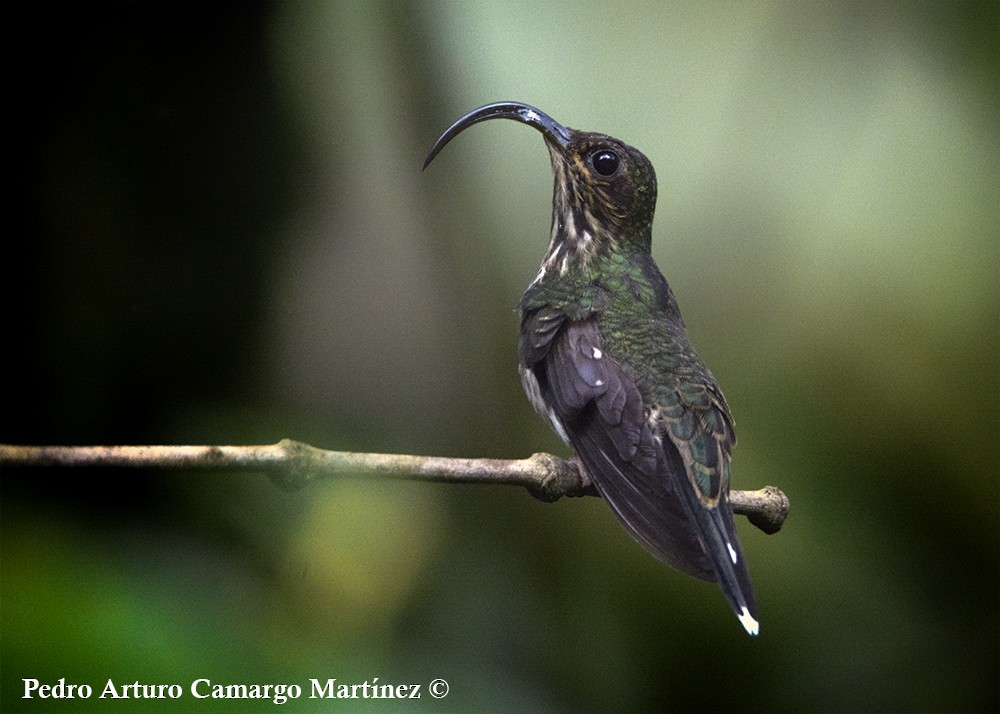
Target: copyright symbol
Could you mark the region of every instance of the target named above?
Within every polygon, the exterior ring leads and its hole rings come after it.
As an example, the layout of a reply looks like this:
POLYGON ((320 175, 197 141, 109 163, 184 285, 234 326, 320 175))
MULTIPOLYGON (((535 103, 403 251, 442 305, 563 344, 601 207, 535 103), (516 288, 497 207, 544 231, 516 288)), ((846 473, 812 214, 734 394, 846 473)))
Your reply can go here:
POLYGON ((435 679, 428 685, 428 690, 432 697, 439 699, 444 698, 449 692, 449 684, 443 679, 435 679))

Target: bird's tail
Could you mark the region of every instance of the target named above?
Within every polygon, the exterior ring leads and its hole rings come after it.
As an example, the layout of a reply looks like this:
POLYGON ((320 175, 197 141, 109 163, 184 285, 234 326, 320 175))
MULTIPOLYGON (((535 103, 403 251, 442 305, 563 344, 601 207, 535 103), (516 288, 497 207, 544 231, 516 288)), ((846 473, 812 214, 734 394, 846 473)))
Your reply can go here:
POLYGON ((759 634, 759 622, 757 618, 757 606, 742 550, 737 537, 732 508, 727 493, 723 493, 715 507, 708 507, 688 488, 682 490, 685 494, 689 512, 701 537, 702 546, 712 565, 720 586, 736 616, 749 634, 755 636, 759 634))

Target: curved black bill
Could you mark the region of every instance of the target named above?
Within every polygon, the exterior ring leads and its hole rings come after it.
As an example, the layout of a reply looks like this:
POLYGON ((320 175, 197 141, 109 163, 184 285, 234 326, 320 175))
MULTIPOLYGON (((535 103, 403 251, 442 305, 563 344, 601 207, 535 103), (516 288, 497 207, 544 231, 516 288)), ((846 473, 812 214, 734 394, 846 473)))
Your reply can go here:
POLYGON ((425 160, 423 168, 427 167, 444 146, 465 129, 479 122, 496 118, 507 118, 535 127, 548 138, 561 146, 565 146, 570 140, 569 130, 546 114, 534 107, 524 103, 508 101, 495 103, 479 107, 459 119, 438 138, 425 160))

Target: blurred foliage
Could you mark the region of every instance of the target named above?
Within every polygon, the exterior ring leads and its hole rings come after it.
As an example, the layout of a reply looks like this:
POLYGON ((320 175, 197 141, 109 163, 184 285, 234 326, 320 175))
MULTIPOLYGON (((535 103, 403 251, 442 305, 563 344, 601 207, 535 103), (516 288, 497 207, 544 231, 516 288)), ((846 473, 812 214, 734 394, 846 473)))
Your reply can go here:
MULTIPOLYGON (((597 498, 544 505, 515 490, 427 485, 327 483, 290 495, 261 480, 211 474, 3 471, 0 529, 0 707, 5 711, 262 710, 258 702, 22 701, 22 677, 83 683, 265 682, 449 680, 447 699, 367 703, 377 711, 997 711, 1000 499, 993 456, 998 430, 1000 155, 998 3, 746 2, 533 3, 516 1, 1 5, 5 113, 2 121, 3 227, 0 248, 0 441, 11 443, 259 443, 292 436, 327 448, 504 457, 564 449, 528 407, 515 374, 516 300, 535 272, 547 239, 552 178, 538 134, 506 121, 466 132, 423 174, 422 157, 441 130, 469 108, 500 99, 527 100, 573 127, 609 132, 641 148, 659 169, 660 195, 653 251, 676 292, 695 342, 721 381, 737 419, 736 487, 782 486, 793 504, 785 530, 771 538, 739 524, 760 600, 761 638, 747 639, 715 588, 662 568, 634 544, 597 498)), ((300 699, 285 708, 357 710, 358 703, 300 699)))

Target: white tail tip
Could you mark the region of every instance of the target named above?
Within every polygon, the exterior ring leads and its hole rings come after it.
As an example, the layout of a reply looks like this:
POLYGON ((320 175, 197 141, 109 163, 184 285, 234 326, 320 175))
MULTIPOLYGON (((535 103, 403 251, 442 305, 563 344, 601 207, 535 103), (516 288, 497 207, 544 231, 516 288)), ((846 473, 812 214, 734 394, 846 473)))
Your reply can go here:
POLYGON ((737 616, 739 620, 749 634, 756 637, 759 633, 759 622, 751 616, 747 608, 743 606, 742 613, 737 616))

